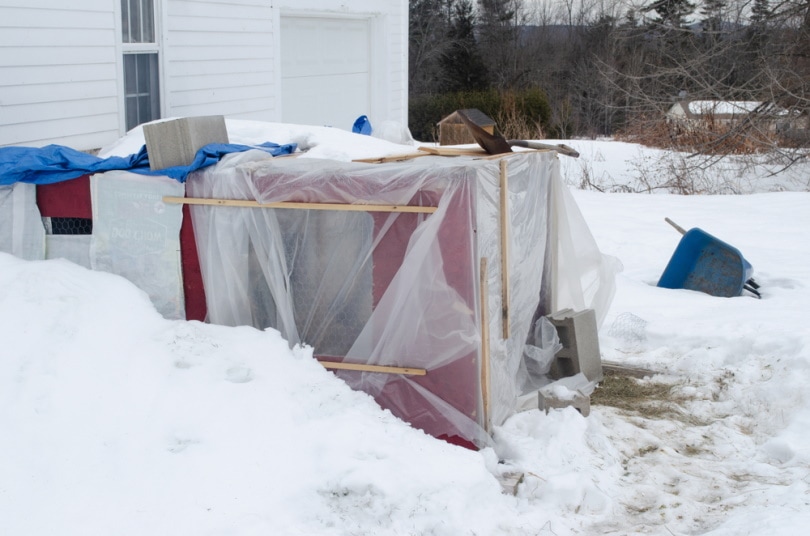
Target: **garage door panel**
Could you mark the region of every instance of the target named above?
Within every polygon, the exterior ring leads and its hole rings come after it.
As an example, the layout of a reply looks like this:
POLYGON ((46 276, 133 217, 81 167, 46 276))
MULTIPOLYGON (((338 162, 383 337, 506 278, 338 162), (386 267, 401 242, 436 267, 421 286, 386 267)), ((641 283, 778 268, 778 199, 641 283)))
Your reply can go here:
POLYGON ((310 19, 304 18, 295 19, 285 18, 282 24, 282 68, 284 77, 308 76, 314 74, 339 74, 369 72, 369 30, 367 20, 332 21, 328 19, 314 18, 310 19))
POLYGON ((281 37, 282 121, 321 125, 326 124, 349 130, 357 116, 370 113, 370 68, 371 62, 370 45, 371 25, 369 19, 358 19, 290 16, 281 18, 281 37))
POLYGON ((323 126, 332 126, 349 131, 358 116, 368 113, 369 93, 365 75, 351 75, 300 77, 287 79, 282 82, 283 95, 294 95, 296 104, 288 106, 285 102, 282 114, 282 121, 285 122, 323 126))

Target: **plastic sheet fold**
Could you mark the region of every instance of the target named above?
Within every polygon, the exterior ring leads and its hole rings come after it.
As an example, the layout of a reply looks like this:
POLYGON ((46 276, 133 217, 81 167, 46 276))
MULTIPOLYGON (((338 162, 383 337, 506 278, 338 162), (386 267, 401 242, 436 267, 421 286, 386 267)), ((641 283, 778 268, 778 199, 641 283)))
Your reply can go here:
POLYGON ((559 162, 553 153, 517 153, 506 158, 507 206, 501 207, 501 161, 489 159, 425 157, 400 163, 368 164, 289 158, 267 159, 249 152, 223 160, 219 165, 193 174, 187 184, 187 197, 215 199, 247 199, 265 203, 288 202, 322 204, 419 206, 436 208, 434 213, 406 213, 369 210, 339 211, 193 206, 192 213, 211 323, 277 328, 291 344, 310 344, 320 359, 364 364, 426 369, 425 376, 349 371, 336 372, 349 384, 374 396, 382 406, 434 436, 459 438, 480 446, 488 443, 488 431, 512 414, 528 369, 522 365, 525 343, 538 315, 549 313, 550 304, 541 299, 547 253, 552 182, 559 181, 559 162), (481 311, 481 257, 487 258, 486 288, 488 309, 481 311), (483 326, 490 332, 490 346, 482 347, 483 326), (502 302, 504 282, 510 287, 509 303, 502 302), (506 275, 501 268, 503 251, 508 252, 506 275), (508 317, 508 337, 504 338, 505 310, 508 317))
MULTIPOLYGON (((193 205, 191 211, 210 323, 277 329, 293 345, 306 343, 320 360, 425 370, 424 376, 370 371, 336 371, 348 384, 373 396, 383 407, 430 434, 469 445, 487 446, 490 432, 514 413, 520 396, 542 385, 553 343, 542 333, 542 317, 562 308, 593 308, 602 319, 612 297, 616 263, 601 254, 559 173, 559 159, 551 152, 519 152, 498 159, 428 156, 397 163, 369 164, 298 158, 269 158, 265 151, 246 151, 225 156, 218 164, 193 173, 185 185, 187 198, 305 203, 304 209, 193 205), (428 212, 389 211, 367 206, 420 207, 428 212), (326 202, 347 210, 316 210, 326 202)), ((121 274, 146 291, 164 317, 183 318, 183 293, 179 249, 181 206, 163 203, 163 195, 181 196, 185 186, 167 178, 137 176, 121 170, 92 177, 93 235, 79 242, 59 244, 88 259, 93 268, 121 274)), ((0 249, 30 258, 48 257, 32 185, 0 187, 0 221, 8 231, 0 237, 0 249)))

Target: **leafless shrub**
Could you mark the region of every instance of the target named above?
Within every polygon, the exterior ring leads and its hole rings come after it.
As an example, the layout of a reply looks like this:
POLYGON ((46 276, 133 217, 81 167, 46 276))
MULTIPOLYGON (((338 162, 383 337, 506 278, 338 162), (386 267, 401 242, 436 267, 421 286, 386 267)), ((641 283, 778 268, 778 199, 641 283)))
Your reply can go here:
POLYGON ((712 114, 708 114, 697 120, 673 121, 661 116, 653 117, 642 117, 635 120, 627 127, 618 132, 616 138, 621 141, 634 142, 650 147, 710 155, 754 154, 770 152, 776 147, 788 143, 775 132, 756 128, 752 123, 746 128, 745 119, 734 122, 722 120, 712 114))

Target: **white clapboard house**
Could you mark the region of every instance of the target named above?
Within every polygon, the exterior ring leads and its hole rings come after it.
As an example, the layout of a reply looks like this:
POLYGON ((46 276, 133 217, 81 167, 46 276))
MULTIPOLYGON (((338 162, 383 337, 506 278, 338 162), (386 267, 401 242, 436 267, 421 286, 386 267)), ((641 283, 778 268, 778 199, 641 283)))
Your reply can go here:
POLYGON ((407 124, 407 59, 408 1, 402 0, 89 0, 0 0, 0 145, 42 146, 54 143, 88 151, 111 143, 136 125, 159 118, 216 115, 242 119, 320 125, 349 129, 359 115, 367 115, 373 124, 388 121, 407 124))

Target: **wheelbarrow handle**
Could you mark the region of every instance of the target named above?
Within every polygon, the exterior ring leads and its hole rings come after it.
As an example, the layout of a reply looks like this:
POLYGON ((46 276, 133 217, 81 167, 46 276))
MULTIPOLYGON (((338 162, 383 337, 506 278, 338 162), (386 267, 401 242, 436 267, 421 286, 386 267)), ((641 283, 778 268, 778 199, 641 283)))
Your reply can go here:
POLYGON ((570 157, 578 158, 581 154, 569 146, 562 144, 553 145, 540 142, 525 140, 507 140, 507 143, 511 146, 516 146, 533 149, 542 150, 551 150, 570 157))
POLYGON ((665 221, 675 228, 681 235, 685 235, 687 231, 681 227, 669 218, 665 216, 665 221))
POLYGON ((763 298, 762 297, 761 291, 757 290, 758 287, 754 287, 748 283, 752 280, 749 279, 743 287, 746 290, 750 292, 755 295, 758 299, 759 299, 763 298))

